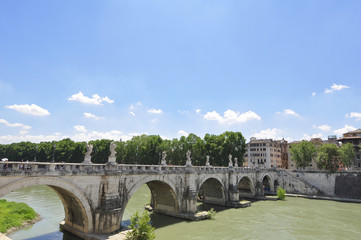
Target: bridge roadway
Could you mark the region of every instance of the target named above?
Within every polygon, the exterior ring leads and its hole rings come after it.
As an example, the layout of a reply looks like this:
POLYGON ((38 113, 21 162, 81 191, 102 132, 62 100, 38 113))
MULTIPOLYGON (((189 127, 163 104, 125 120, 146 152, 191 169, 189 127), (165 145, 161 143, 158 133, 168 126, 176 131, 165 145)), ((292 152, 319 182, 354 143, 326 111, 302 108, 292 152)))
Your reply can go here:
POLYGON ((201 199, 206 203, 234 207, 239 207, 239 201, 243 198, 251 198, 264 195, 264 190, 274 191, 280 177, 280 171, 273 169, 259 169, 236 167, 191 166, 145 165, 99 164, 72 164, 29 162, 23 170, 24 163, 16 162, 9 162, 7 170, 0 166, 0 198, 11 192, 23 188, 36 185, 46 185, 52 188, 59 196, 63 204, 65 212, 65 220, 60 227, 85 239, 91 239, 91 234, 108 234, 116 231, 120 228, 123 214, 128 202, 136 190, 145 183, 151 191, 151 205, 156 212, 187 219, 194 219, 197 208, 197 200, 201 199))

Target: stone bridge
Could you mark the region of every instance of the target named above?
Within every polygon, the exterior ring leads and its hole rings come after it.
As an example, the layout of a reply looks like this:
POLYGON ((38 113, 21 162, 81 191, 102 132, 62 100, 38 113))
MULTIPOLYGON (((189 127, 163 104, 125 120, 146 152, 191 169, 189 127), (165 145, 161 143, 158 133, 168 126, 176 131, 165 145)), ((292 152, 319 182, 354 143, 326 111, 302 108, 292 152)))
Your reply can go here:
POLYGON ((65 220, 60 227, 85 239, 90 239, 92 234, 108 234, 120 229, 123 214, 128 202, 137 189, 146 183, 151 192, 151 205, 155 212, 161 213, 181 218, 193 219, 197 210, 197 200, 201 200, 206 203, 234 207, 239 207, 240 199, 264 196, 264 191, 274 192, 280 176, 280 171, 273 169, 258 169, 235 167, 192 166, 144 165, 123 165, 114 163, 102 164, 83 164, 40 163, 36 162, 26 164, 18 162, 9 162, 6 169, 0 169, 0 198, 11 192, 23 188, 36 185, 46 185, 52 188, 59 196, 63 204, 65 212, 65 220))

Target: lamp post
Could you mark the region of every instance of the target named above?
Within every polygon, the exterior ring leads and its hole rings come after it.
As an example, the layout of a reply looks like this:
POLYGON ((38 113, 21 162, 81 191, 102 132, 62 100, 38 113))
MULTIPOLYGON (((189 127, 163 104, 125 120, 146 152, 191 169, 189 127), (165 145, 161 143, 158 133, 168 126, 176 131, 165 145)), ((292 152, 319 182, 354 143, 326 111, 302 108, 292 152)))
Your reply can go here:
POLYGON ((34 161, 35 162, 38 160, 36 158, 38 146, 36 144, 35 150, 36 148, 35 152, 34 161))
POLYGON ((136 146, 136 154, 135 163, 137 166, 137 162, 138 148, 138 143, 136 146))
POLYGON ((53 147, 53 154, 52 161, 54 164, 55 160, 55 152, 56 144, 54 144, 53 147))

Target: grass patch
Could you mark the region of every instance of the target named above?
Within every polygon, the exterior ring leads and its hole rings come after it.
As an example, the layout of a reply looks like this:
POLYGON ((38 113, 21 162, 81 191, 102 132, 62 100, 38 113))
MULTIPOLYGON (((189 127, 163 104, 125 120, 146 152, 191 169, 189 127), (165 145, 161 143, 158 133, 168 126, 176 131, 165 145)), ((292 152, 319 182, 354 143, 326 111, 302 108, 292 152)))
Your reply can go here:
POLYGON ((27 204, 23 203, 9 202, 4 199, 0 199, 0 232, 2 233, 6 233, 8 229, 12 228, 13 227, 17 228, 22 226, 24 224, 23 223, 31 221, 36 218, 37 215, 35 211, 30 207, 27 204))

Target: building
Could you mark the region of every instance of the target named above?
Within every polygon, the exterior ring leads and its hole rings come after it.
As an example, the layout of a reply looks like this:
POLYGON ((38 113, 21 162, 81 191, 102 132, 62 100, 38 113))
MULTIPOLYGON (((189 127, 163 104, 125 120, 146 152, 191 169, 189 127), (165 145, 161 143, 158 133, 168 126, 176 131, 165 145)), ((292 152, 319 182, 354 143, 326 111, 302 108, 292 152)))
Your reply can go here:
POLYGON ((361 143, 361 129, 356 129, 358 130, 348 132, 343 134, 343 137, 337 140, 343 144, 349 143, 353 144, 355 151, 355 159, 353 165, 354 168, 356 168, 360 169, 361 167, 361 151, 360 147, 361 143))
POLYGON ((274 167, 279 168, 286 168, 287 166, 286 162, 288 161, 288 154, 284 152, 287 148, 287 141, 283 140, 261 139, 251 138, 249 143, 247 144, 246 151, 244 158, 247 163, 243 165, 246 166, 251 167, 270 168, 274 167))

